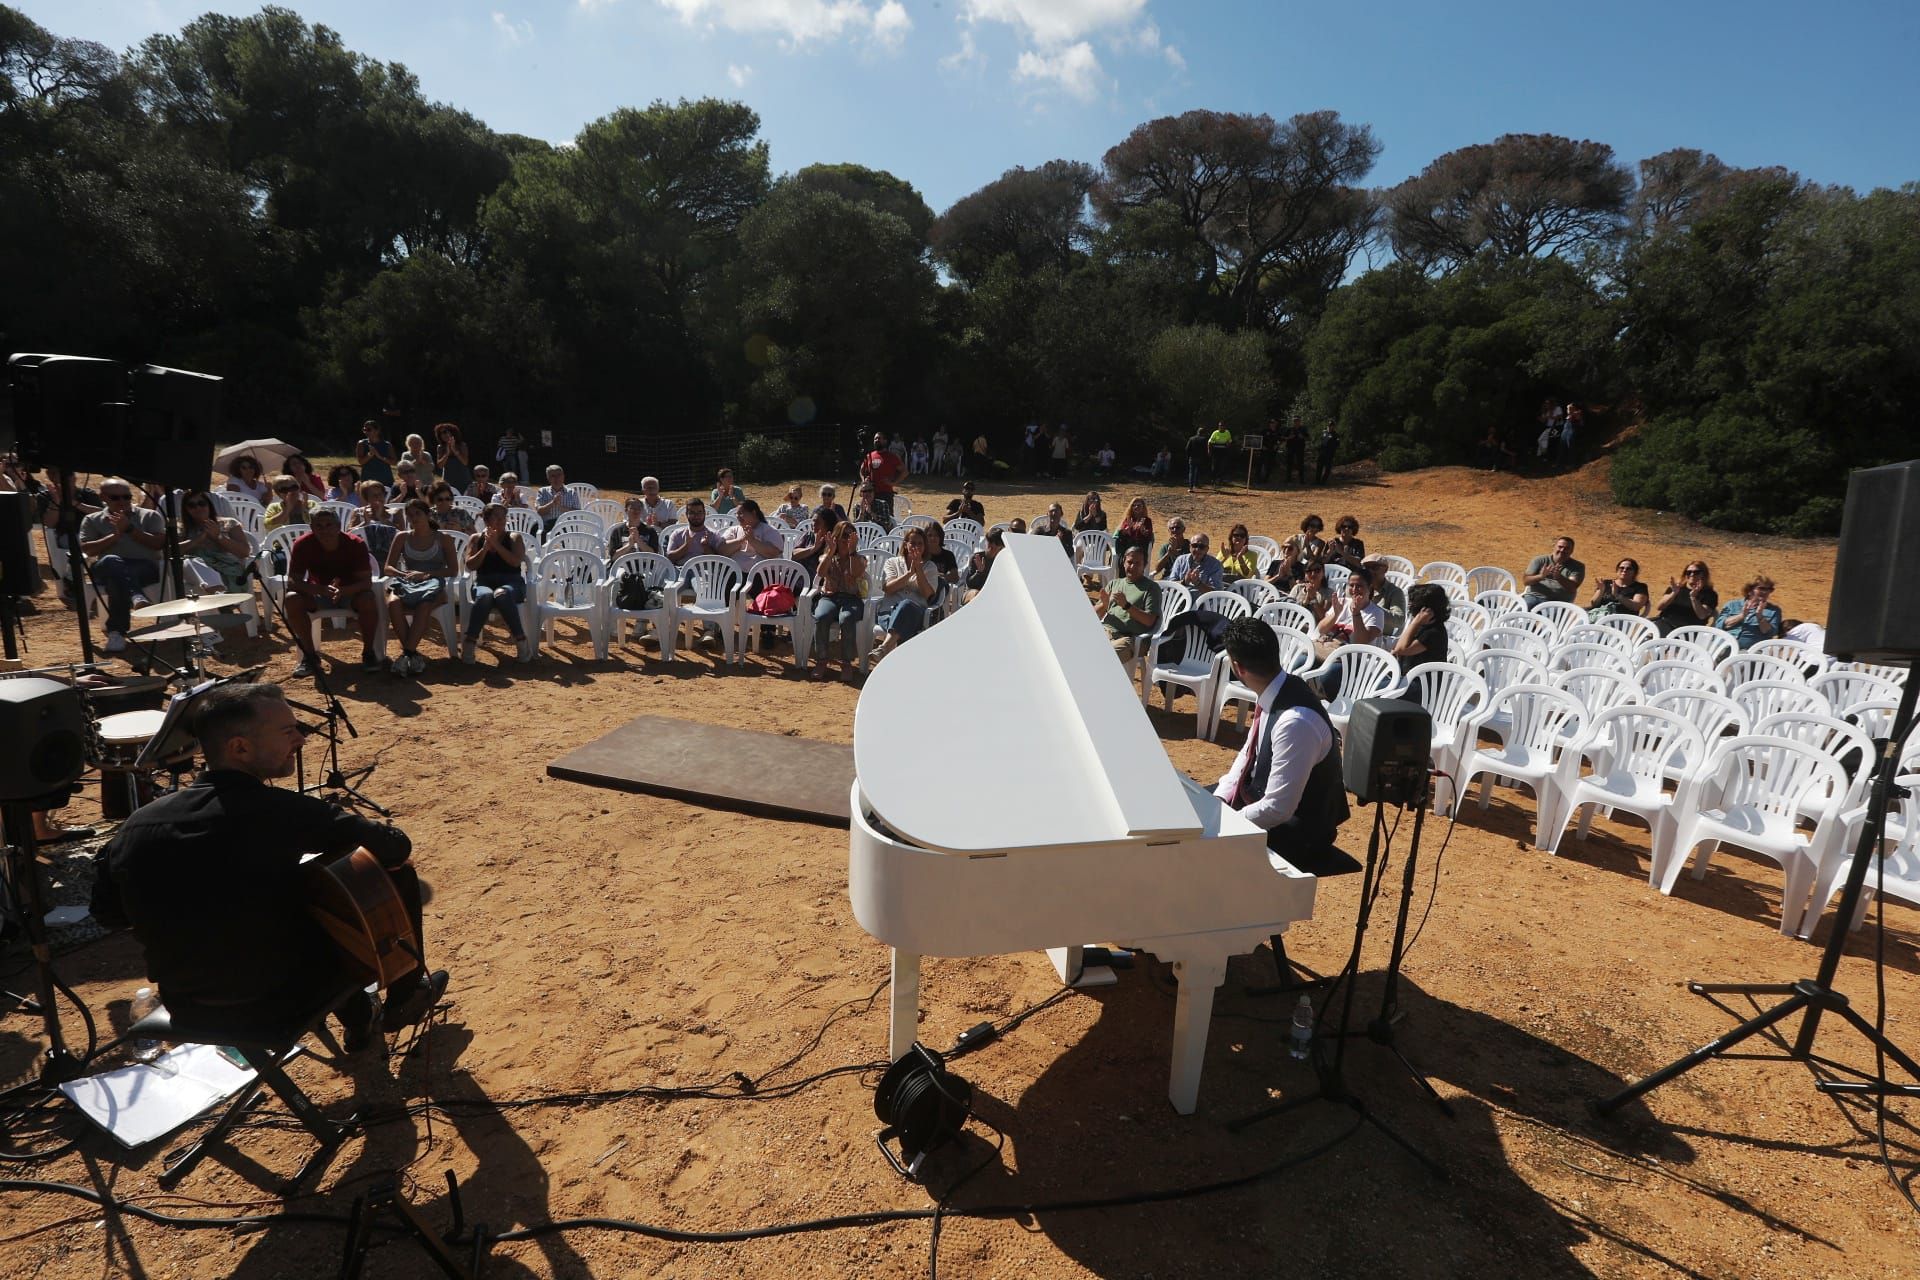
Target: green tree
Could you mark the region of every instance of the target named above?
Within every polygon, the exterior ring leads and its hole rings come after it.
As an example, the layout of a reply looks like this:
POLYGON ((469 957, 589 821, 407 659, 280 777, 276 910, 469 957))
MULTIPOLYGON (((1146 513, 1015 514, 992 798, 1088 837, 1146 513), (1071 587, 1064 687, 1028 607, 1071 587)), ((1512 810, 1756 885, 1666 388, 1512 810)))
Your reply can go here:
POLYGON ((1492 142, 1448 152, 1387 193, 1388 224, 1395 255, 1429 269, 1454 269, 1477 258, 1506 261, 1552 254, 1566 255, 1610 242, 1620 230, 1634 180, 1605 144, 1547 135, 1506 134, 1492 142))
POLYGON ((1019 271, 1036 272, 1050 266, 1065 272, 1085 253, 1090 232, 1085 213, 1088 195, 1097 179, 1092 167, 1080 162, 1052 160, 1034 169, 1017 167, 953 204, 933 226, 931 239, 936 254, 954 276, 969 285, 977 284, 1002 257, 1010 257, 1019 271))
POLYGON ((1236 435, 1266 420, 1275 391, 1261 337, 1250 330, 1230 334, 1208 324, 1167 328, 1153 338, 1146 352, 1147 372, 1171 424, 1180 429, 1223 421, 1236 435))

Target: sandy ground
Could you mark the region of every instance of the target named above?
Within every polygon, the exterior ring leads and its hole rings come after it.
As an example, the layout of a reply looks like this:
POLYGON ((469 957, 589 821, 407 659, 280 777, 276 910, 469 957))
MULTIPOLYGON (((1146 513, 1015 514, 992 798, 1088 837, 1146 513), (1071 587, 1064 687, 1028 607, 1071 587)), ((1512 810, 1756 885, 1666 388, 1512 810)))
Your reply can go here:
MULTIPOLYGON (((368 788, 413 835, 431 896, 427 941, 454 981, 444 1019, 406 1055, 353 1077, 310 1059, 295 1076, 336 1113, 431 1098, 531 1105, 415 1116, 349 1139, 297 1211, 342 1214, 371 1179, 393 1169, 433 1222, 446 1222, 445 1171, 462 1179, 468 1217, 498 1230, 561 1218, 623 1218, 681 1231, 725 1232, 882 1209, 925 1210, 981 1160, 985 1167, 952 1196, 938 1251, 943 1275, 1154 1277, 1274 1275, 1912 1276, 1920 1226, 1880 1170, 1870 1111, 1818 1095, 1801 1065, 1714 1063, 1602 1123, 1583 1104, 1719 1033, 1733 1017, 1684 991, 1686 979, 1777 981, 1812 973, 1816 949, 1776 934, 1781 878, 1776 865, 1729 851, 1667 899, 1647 887, 1645 831, 1604 821, 1557 860, 1530 848, 1532 803, 1506 793, 1459 825, 1427 824, 1416 913, 1439 866, 1432 916, 1406 964, 1401 1040, 1454 1109, 1443 1116, 1377 1046, 1352 1046, 1349 1076, 1374 1113, 1446 1167, 1440 1182, 1370 1126, 1314 1156, 1358 1123, 1349 1108, 1317 1104, 1235 1134, 1228 1122, 1312 1084, 1283 1046, 1288 1005, 1242 993, 1274 972, 1266 949, 1235 961, 1219 994, 1197 1115, 1177 1117, 1165 1099, 1174 991, 1166 967, 1145 961, 1108 989, 1070 995, 955 1067, 976 1089, 978 1121, 910 1186, 875 1151, 871 1074, 842 1074, 783 1097, 536 1104, 544 1094, 724 1082, 799 1058, 761 1086, 884 1056, 886 952, 850 916, 844 833, 554 782, 546 762, 644 712, 848 742, 857 690, 804 683, 765 657, 729 673, 700 651, 663 666, 647 647, 595 662, 583 638, 522 669, 492 642, 472 668, 436 661, 422 682, 344 671, 338 684, 362 734, 341 752, 347 766, 379 762, 368 788), (1271 1176, 1184 1199, 1076 1211, 1053 1204, 1218 1183, 1278 1167, 1271 1176)), ((1145 488, 1159 522, 1177 512, 1220 535, 1235 517, 1282 537, 1306 510, 1357 514, 1372 549, 1517 568, 1567 531, 1592 567, 1631 552, 1658 583, 1692 555, 1713 561, 1723 593, 1757 568, 1773 574, 1787 612, 1824 616, 1833 544, 1735 537, 1610 504, 1602 461, 1568 477, 1532 480, 1455 470, 1347 482, 1323 491, 1191 496, 1177 488, 1145 488)), ((0 1276, 287 1276, 333 1274, 344 1234, 336 1224, 185 1232, 52 1194, 0 1191, 0 1276)), ((922 1217, 715 1245, 588 1228, 495 1247, 488 1275, 910 1276, 927 1272, 930 1224, 922 1217)), ((274 1103, 238 1139, 239 1159, 209 1161, 172 1196, 154 1184, 165 1142, 130 1153, 94 1136, 76 1154, 0 1172, 78 1184, 182 1215, 274 1211, 270 1187, 311 1149, 274 1103)), ((1056 991, 1043 955, 927 961, 922 1035, 942 1049, 973 1022, 1010 1016, 1056 991)), ((132 940, 117 935, 70 952, 60 966, 105 1025, 120 1027, 143 966, 132 940)), ((1920 1049, 1920 916, 1898 904, 1887 909, 1887 1027, 1896 1040, 1920 1049)), ((1354 924, 1357 876, 1323 882, 1314 917, 1287 934, 1294 957, 1323 972, 1339 968, 1354 924)), ((1239 731, 1200 743, 1187 700, 1153 718, 1176 768, 1210 778, 1229 764, 1239 731)), ((937 777, 991 794, 994 774, 1022 766, 1017 735, 995 759, 951 760, 932 722, 923 749, 937 777)), ((27 630, 38 663, 73 653, 72 624, 44 594, 27 630)), ((1057 487, 984 485, 989 518, 1040 512, 1057 487)), ((0 1076, 23 1071, 36 1044, 30 1018, 0 1022, 0 1076)), ((1872 1013, 1871 932, 1850 942, 1841 984, 1872 1013)), ((369 1276, 424 1276, 424 1256, 395 1242, 374 1250, 369 1276)), ((293 660, 282 641, 261 639, 228 654, 285 679, 293 660)), ((1820 1047, 1856 1069, 1873 1067, 1859 1040, 1835 1026, 1820 1047)), ((1388 930, 1369 936, 1361 1006, 1376 998, 1388 930)), ((1914 1132, 1897 1113, 1889 1132, 1902 1175, 1914 1169, 1914 1132)), ((92 791, 67 816, 96 812, 92 791)))

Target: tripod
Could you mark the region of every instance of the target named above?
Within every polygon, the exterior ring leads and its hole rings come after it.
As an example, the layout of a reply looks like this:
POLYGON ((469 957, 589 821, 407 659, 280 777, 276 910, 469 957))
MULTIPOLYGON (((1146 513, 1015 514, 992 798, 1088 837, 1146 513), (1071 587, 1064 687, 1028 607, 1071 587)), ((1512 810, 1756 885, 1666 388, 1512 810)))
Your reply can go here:
POLYGON ((84 1064, 69 1051, 59 1020, 51 951, 44 920, 46 908, 41 889, 31 801, 9 801, 0 807, 0 826, 7 844, 7 873, 15 903, 21 914, 37 972, 35 998, 48 1042, 36 1087, 51 1087, 80 1077, 84 1064))
POLYGON ((1389 1049, 1425 1092, 1451 1117, 1452 1109, 1395 1043, 1394 1028, 1400 1014, 1396 1004, 1399 966, 1404 952, 1404 936, 1426 795, 1424 769, 1417 785, 1416 816, 1412 844, 1405 857, 1406 869, 1391 958, 1379 1013, 1364 1030, 1352 1030, 1355 989, 1364 940, 1383 875, 1381 847, 1385 826, 1385 797, 1376 800, 1360 892, 1360 900, 1352 946, 1346 966, 1335 981, 1344 985, 1338 1030, 1326 1038, 1335 1041, 1330 1062, 1321 1043, 1313 1047, 1312 1060, 1318 1081, 1315 1091, 1281 1101, 1227 1124, 1231 1133, 1320 1100, 1350 1107, 1360 1118, 1410 1154, 1437 1179, 1448 1179, 1446 1170, 1372 1112, 1363 1098, 1348 1088, 1343 1074, 1347 1040, 1364 1036, 1389 1049))
MULTIPOLYGON (((1805 1018, 1784 1061, 1813 1061, 1813 1046, 1823 1014, 1831 1010, 1919 1082, 1920 1064, 1900 1049, 1860 1013, 1833 986, 1851 923, 1859 906, 1870 861, 1875 860, 1884 834, 1887 806, 1902 747, 1912 728, 1917 695, 1920 691, 1909 669, 1895 717, 1878 761, 1868 817, 1853 855, 1832 933, 1815 977, 1784 984, 1688 984, 1688 989, 1698 995, 1732 994, 1787 997, 1724 1035, 1612 1095, 1591 1102, 1591 1109, 1602 1116, 1714 1058, 1724 1055, 1747 1039, 1804 1010, 1805 1018)), ((1823 1093, 1920 1097, 1920 1084, 1892 1084, 1881 1081, 1816 1081, 1816 1088, 1823 1093)))
MULTIPOLYGON (((326 772, 312 787, 305 783, 304 757, 296 755, 296 791, 302 795, 323 791, 344 793, 355 803, 386 817, 391 813, 360 791, 358 785, 371 776, 377 766, 369 765, 350 772, 341 770, 338 753, 340 730, 343 726, 349 736, 357 739, 358 734, 331 685, 322 662, 316 656, 310 663, 316 688, 325 700, 325 707, 316 707, 290 699, 287 705, 325 720, 328 743, 326 772)), ((280 601, 267 587, 256 565, 249 565, 249 573, 260 587, 274 615, 301 651, 307 652, 302 636, 295 634, 280 601)))

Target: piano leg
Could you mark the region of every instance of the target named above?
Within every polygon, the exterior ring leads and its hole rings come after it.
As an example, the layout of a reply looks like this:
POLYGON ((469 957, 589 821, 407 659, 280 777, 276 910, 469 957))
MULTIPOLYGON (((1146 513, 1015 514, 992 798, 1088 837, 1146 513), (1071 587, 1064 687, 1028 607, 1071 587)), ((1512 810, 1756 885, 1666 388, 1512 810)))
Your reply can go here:
POLYGON ((1196 1108, 1215 990, 1224 980, 1226 957, 1210 957, 1198 960, 1177 960, 1174 966, 1179 982, 1173 1040, 1173 1051, 1169 1097, 1178 1114, 1191 1115, 1196 1108))
POLYGON ((892 952, 889 1060, 896 1061, 908 1052, 917 1039, 918 999, 921 957, 915 953, 907 953, 895 948, 892 952))

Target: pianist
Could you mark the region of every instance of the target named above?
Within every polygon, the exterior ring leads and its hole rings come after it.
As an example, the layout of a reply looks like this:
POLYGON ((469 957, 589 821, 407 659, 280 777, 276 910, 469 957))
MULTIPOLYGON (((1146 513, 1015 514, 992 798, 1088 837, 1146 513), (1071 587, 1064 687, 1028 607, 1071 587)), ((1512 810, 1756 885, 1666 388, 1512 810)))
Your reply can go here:
POLYGON ((1297 865, 1331 849, 1339 826, 1349 814, 1338 753, 1338 737, 1317 696, 1298 677, 1282 672, 1277 635, 1269 625, 1249 617, 1231 621, 1225 632, 1225 648, 1235 676, 1258 696, 1245 742, 1227 773, 1219 781, 1214 794, 1256 826, 1268 831, 1268 848, 1297 865))

